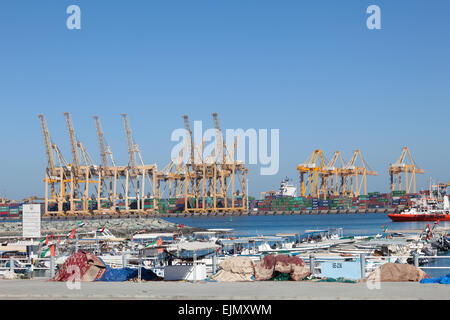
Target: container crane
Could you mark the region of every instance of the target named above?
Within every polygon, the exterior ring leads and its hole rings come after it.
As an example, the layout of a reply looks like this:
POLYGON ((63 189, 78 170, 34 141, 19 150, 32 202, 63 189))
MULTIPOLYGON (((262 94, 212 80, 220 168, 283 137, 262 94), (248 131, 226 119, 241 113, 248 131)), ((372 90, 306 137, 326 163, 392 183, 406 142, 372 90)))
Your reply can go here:
POLYGON ((101 161, 102 165, 99 169, 99 173, 98 202, 98 209, 102 208, 101 204, 101 200, 107 200, 110 204, 112 213, 116 213, 116 205, 118 197, 117 194, 117 182, 120 181, 123 190, 126 190, 121 177, 125 176, 124 172, 126 168, 117 166, 112 152, 110 146, 106 143, 100 120, 98 116, 94 116, 95 124, 97 135, 101 161), (108 197, 102 199, 103 185, 107 191, 108 197), (108 155, 110 160, 108 162, 108 155), (109 163, 109 162, 111 162, 111 167, 109 163))
MULTIPOLYGON (((70 206, 69 215, 76 215, 80 213, 80 211, 75 205, 75 201, 81 201, 83 206, 81 213, 87 214, 91 210, 89 206, 89 188, 90 184, 97 184, 99 181, 91 180, 94 176, 98 176, 98 167, 93 163, 92 159, 81 142, 77 140, 75 130, 72 121, 70 113, 66 112, 64 114, 66 122, 72 154, 71 176, 70 177, 71 182, 70 199, 70 206), (79 200, 78 196, 82 197, 79 200), (84 189, 82 186, 84 183, 84 189)), ((94 189, 98 189, 96 185, 94 189)))
POLYGON ((336 151, 333 156, 330 160, 322 170, 320 175, 322 179, 322 194, 326 196, 330 194, 335 195, 339 195, 341 187, 342 191, 343 182, 342 178, 340 185, 338 183, 342 168, 346 165, 340 152, 341 151, 336 151))
POLYGON ((297 169, 300 173, 301 195, 304 198, 306 191, 306 187, 309 182, 311 189, 311 196, 319 197, 319 175, 322 173, 324 166, 325 168, 326 159, 321 150, 316 149, 311 156, 306 162, 298 165, 297 169), (304 177, 305 173, 307 175, 306 182, 304 177))
POLYGON ((126 135, 128 148, 129 159, 128 170, 126 170, 125 197, 125 206, 127 211, 138 213, 145 213, 144 207, 145 205, 145 183, 147 177, 148 179, 153 191, 153 210, 157 210, 156 187, 157 182, 156 179, 158 174, 156 165, 145 165, 142 158, 138 145, 134 141, 127 114, 121 114, 126 135), (129 188, 130 182, 135 190, 135 197, 129 197, 129 188), (131 199, 135 199, 137 203, 137 208, 130 209, 129 203, 131 199), (137 164, 136 154, 140 160, 140 164, 137 164), (136 187, 134 187, 133 180, 136 180, 136 187))
POLYGON ((410 193, 412 191, 416 194, 416 174, 422 174, 426 172, 419 168, 415 163, 410 151, 407 146, 403 147, 401 155, 395 163, 390 165, 389 170, 390 179, 391 191, 395 191, 397 185, 399 191, 402 190, 402 173, 406 174, 405 175, 405 181, 406 193, 410 193), (406 162, 409 158, 409 163, 406 162))
POLYGON ((371 170, 367 163, 365 161, 360 151, 361 150, 355 150, 350 160, 341 171, 341 177, 343 178, 344 184, 343 182, 344 187, 343 191, 344 195, 357 196, 361 195, 362 191, 362 187, 364 184, 364 193, 362 194, 367 194, 367 176, 375 176, 379 174, 375 171, 371 170), (360 160, 360 166, 357 165, 358 159, 360 160), (361 179, 358 178, 361 176, 361 179))
POLYGON ((40 120, 47 160, 46 176, 44 180, 45 184, 45 204, 44 215, 49 216, 49 203, 57 203, 58 207, 57 214, 63 215, 63 205, 66 192, 66 183, 68 183, 69 168, 70 168, 56 144, 53 143, 49 132, 45 118, 43 114, 39 114, 38 117, 40 120), (51 195, 50 199, 48 194, 49 184, 51 191, 51 195), (58 160, 58 165, 55 161, 55 153, 58 160), (59 191, 58 193, 57 186, 59 183, 59 191))

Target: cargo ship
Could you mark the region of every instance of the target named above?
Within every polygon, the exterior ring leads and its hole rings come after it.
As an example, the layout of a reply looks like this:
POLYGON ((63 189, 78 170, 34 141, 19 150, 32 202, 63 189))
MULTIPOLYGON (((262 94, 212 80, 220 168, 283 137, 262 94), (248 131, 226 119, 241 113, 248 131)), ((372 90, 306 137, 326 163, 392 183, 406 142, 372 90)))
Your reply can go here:
POLYGON ((399 213, 388 214, 388 216, 392 221, 397 222, 424 221, 450 221, 450 208, 449 199, 447 195, 443 196, 443 200, 441 203, 436 197, 428 197, 423 195, 412 207, 404 210, 399 213))
POLYGON ((294 185, 289 183, 289 179, 287 178, 285 178, 285 179, 281 181, 280 187, 276 195, 280 197, 297 197, 297 189, 294 185))

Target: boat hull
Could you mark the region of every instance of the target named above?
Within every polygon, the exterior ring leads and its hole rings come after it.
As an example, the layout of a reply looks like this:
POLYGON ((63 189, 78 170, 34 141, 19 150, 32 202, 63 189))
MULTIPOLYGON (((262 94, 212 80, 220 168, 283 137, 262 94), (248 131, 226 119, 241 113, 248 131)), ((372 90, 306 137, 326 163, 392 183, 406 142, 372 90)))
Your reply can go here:
POLYGON ((392 221, 397 222, 419 221, 450 221, 450 214, 388 214, 388 216, 392 221))

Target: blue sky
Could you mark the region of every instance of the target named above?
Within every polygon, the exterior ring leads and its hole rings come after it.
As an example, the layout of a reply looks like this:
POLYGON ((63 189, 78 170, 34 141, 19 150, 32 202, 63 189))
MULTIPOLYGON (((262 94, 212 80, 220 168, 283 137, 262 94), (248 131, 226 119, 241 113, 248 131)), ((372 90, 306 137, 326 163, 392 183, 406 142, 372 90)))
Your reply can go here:
POLYGON ((427 172, 418 178, 418 187, 426 187, 430 175, 435 180, 450 181, 449 159, 450 49, 449 2, 445 0, 425 1, 367 1, 357 0, 335 1, 268 0, 124 1, 1 0, 0 7, 0 93, 2 152, 0 159, 0 195, 15 198, 43 194, 43 176, 46 163, 38 116, 45 113, 52 137, 69 160, 70 153, 63 112, 71 112, 78 136, 95 160, 99 158, 93 115, 100 115, 106 138, 120 164, 127 163, 127 153, 120 113, 128 113, 135 139, 141 149, 145 161, 163 167, 170 161, 170 153, 175 143, 170 141, 172 131, 183 126, 182 114, 188 114, 192 120, 203 120, 205 127, 213 126, 211 112, 218 112, 223 128, 280 129, 280 170, 276 176, 260 176, 258 165, 250 165, 250 193, 254 195, 277 186, 283 177, 288 176, 298 182, 297 166, 319 147, 330 158, 335 150, 340 150, 347 161, 355 149, 360 149, 371 168, 380 174, 367 180, 369 191, 389 191, 388 166, 398 158, 404 145, 412 150, 416 162, 427 172), (81 30, 68 30, 66 8, 73 3, 81 7, 81 30), (381 9, 381 30, 368 30, 366 7, 376 3, 381 9))

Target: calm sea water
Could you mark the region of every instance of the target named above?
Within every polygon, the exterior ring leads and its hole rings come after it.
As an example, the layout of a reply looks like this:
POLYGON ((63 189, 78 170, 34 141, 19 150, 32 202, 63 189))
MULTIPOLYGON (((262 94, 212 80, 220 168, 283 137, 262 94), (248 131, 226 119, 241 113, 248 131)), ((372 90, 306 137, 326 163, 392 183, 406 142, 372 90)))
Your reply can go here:
MULTIPOLYGON (((280 216, 253 216, 243 217, 239 216, 235 217, 196 217, 168 218, 164 219, 174 223, 180 223, 188 226, 208 229, 219 228, 227 228, 234 229, 237 236, 273 235, 277 233, 297 233, 302 234, 307 230, 316 229, 343 228, 344 235, 350 236, 359 235, 371 235, 382 234, 384 225, 393 230, 418 229, 423 229, 427 226, 427 222, 392 222, 387 215, 388 214, 377 214, 313 215, 292 216, 294 215, 280 216)), ((440 226, 445 226, 450 227, 450 222, 440 222, 440 226)), ((434 223, 428 222, 432 228, 434 223)))
MULTIPOLYGON (((209 229, 220 228, 227 228, 234 229, 236 236, 274 235, 278 233, 294 233, 303 234, 307 230, 316 229, 343 228, 343 232, 346 236, 383 234, 383 226, 388 226, 388 229, 393 230, 425 229, 428 223, 433 228, 434 222, 392 222, 386 214, 356 214, 334 215, 315 215, 293 216, 260 216, 238 217, 206 217, 166 218, 169 222, 185 224, 187 226, 209 229)), ((450 274, 450 269, 423 269, 432 277, 438 277, 450 274)), ((450 258, 448 259, 442 259, 430 262, 427 266, 434 267, 450 267, 450 258)), ((440 222, 439 225, 445 227, 450 227, 450 222, 440 222)), ((445 255, 449 256, 450 252, 445 255)))

